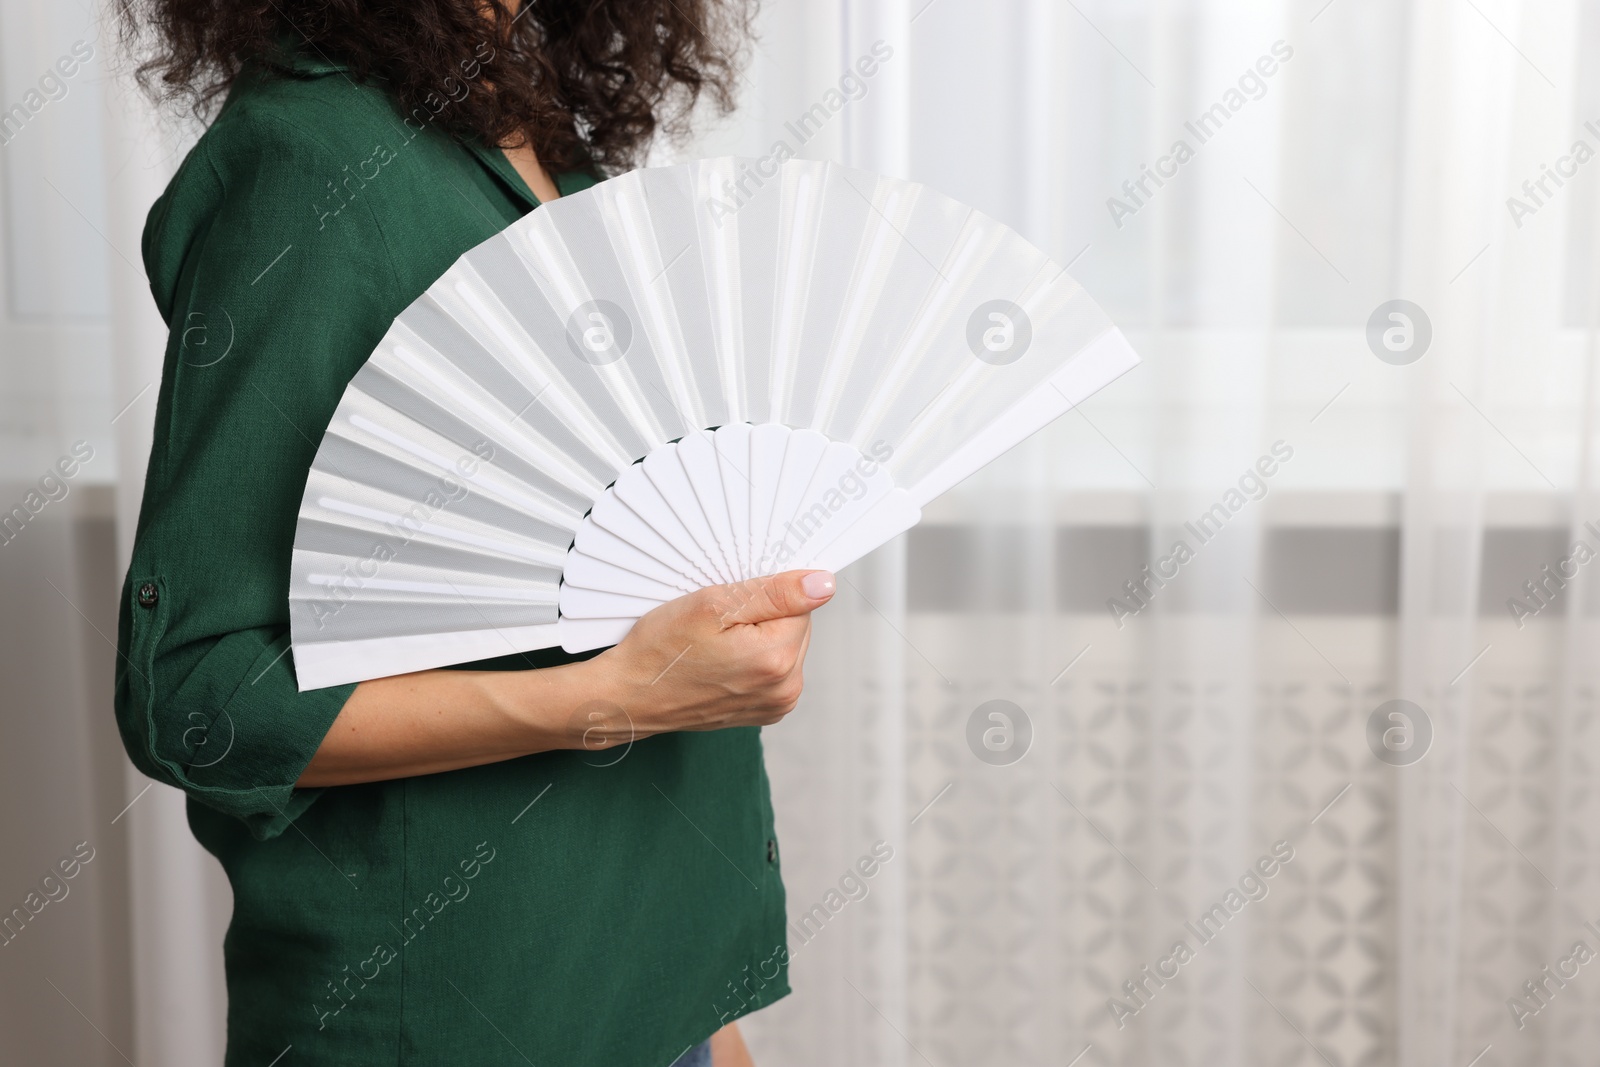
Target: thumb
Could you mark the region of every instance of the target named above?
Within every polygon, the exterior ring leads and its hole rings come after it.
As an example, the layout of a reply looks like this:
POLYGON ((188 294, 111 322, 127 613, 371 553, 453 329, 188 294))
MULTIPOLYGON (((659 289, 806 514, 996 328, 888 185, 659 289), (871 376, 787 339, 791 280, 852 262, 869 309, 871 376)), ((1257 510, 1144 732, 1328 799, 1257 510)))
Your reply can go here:
POLYGON ((827 571, 791 571, 721 587, 722 621, 724 628, 737 624, 754 624, 807 614, 827 602, 834 594, 836 587, 834 575, 827 571))

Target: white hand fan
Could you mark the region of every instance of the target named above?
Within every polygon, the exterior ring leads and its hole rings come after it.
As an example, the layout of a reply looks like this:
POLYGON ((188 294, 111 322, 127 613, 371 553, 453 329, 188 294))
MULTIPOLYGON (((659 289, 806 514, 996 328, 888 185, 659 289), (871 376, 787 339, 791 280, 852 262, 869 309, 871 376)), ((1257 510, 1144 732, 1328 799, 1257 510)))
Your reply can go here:
POLYGON ((923 186, 818 162, 721 159, 630 173, 545 205, 464 255, 398 318, 345 392, 316 455, 299 513, 290 589, 292 644, 302 690, 558 645, 575 652, 616 643, 648 609, 700 587, 798 568, 839 569, 918 522, 924 504, 1074 406, 1138 362, 1120 332, 1065 271, 1007 227, 923 186))

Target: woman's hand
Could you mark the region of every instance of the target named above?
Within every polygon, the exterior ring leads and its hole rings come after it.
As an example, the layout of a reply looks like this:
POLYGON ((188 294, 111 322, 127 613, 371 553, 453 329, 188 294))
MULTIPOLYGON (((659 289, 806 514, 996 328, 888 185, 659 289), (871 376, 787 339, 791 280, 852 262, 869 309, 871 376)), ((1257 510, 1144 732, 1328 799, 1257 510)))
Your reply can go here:
POLYGON ((359 683, 296 784, 307 788, 359 783, 454 770, 556 749, 601 748, 666 732, 772 724, 791 711, 799 699, 812 612, 833 597, 834 577, 825 571, 797 571, 735 584, 707 588, 665 604, 640 619, 621 644, 589 661, 530 671, 427 671, 359 683))
POLYGON ((796 571, 734 584, 704 588, 655 609, 641 618, 622 642, 591 662, 608 674, 613 699, 625 714, 626 723, 608 722, 598 707, 585 730, 585 748, 612 741, 666 732, 775 724, 797 705, 803 684, 803 664, 810 637, 810 614, 834 595, 835 577, 826 571, 796 571))

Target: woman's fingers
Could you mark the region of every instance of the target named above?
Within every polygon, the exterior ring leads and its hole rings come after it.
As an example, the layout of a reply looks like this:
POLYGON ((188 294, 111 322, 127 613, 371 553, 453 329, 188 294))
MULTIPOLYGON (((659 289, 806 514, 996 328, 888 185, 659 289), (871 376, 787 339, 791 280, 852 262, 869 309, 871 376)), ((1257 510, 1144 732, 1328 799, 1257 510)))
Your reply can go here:
POLYGON ((720 616, 723 629, 738 624, 757 624, 783 618, 805 615, 826 603, 835 593, 835 578, 829 571, 793 571, 713 588, 706 590, 722 610, 720 616))

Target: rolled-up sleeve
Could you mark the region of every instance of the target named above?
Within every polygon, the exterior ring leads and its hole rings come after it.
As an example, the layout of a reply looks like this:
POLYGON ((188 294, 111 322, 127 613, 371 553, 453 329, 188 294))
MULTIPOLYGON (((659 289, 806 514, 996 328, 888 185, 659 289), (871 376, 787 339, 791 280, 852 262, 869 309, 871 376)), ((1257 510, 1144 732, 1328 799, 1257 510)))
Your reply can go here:
POLYGON ((289 642, 287 591, 297 513, 312 457, 344 389, 403 304, 384 243, 377 190, 346 178, 374 157, 375 145, 337 144, 272 119, 225 113, 150 214, 143 249, 154 295, 170 329, 156 411, 153 442, 133 556, 121 598, 116 712, 125 747, 139 769, 244 822, 258 838, 274 837, 313 802, 318 792, 294 787, 354 686, 299 692, 289 642))
POLYGON ((312 803, 321 790, 295 788, 295 784, 355 686, 341 686, 301 693, 296 690, 286 625, 238 630, 186 648, 172 649, 168 629, 173 589, 187 584, 180 568, 168 576, 130 573, 123 594, 122 616, 127 650, 117 694, 118 718, 126 748, 135 765, 145 774, 181 788, 200 802, 243 820, 258 839, 275 836, 312 803))

